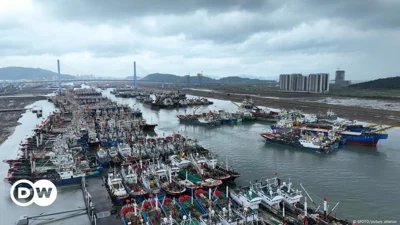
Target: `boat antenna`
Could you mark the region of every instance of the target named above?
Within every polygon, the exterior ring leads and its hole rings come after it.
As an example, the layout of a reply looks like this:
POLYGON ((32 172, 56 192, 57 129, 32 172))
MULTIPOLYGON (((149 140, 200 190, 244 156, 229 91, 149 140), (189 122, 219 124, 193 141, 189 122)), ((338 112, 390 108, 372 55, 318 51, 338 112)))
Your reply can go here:
POLYGON ((312 198, 310 196, 301 183, 300 184, 301 188, 303 189, 311 201, 313 202, 312 198))
POLYGON ((337 202, 337 203, 332 209, 329 213, 328 216, 336 209, 339 204, 339 202, 337 202))

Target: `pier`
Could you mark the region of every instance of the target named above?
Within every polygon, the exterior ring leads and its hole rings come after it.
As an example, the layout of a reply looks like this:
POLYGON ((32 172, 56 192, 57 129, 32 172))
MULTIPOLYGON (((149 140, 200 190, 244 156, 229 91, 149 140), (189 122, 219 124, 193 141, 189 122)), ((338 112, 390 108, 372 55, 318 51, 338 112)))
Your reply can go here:
POLYGON ((29 108, 15 108, 11 109, 0 109, 0 112, 18 112, 30 110, 29 108))
POLYGON ((121 224, 122 222, 117 213, 110 198, 103 181, 102 177, 96 178, 87 179, 87 181, 83 176, 82 181, 82 189, 85 202, 87 209, 88 215, 92 225, 102 225, 117 224, 121 224))

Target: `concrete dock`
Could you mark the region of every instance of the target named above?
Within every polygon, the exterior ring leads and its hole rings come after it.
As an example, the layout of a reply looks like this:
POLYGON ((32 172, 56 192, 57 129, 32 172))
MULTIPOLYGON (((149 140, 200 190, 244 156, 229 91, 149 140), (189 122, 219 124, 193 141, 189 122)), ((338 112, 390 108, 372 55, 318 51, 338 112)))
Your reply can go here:
POLYGON ((119 212, 116 211, 114 207, 111 199, 107 191, 102 177, 96 177, 98 178, 82 179, 83 191, 84 195, 86 204, 88 209, 88 214, 93 225, 94 224, 99 225, 122 224, 122 221, 119 216, 119 212))

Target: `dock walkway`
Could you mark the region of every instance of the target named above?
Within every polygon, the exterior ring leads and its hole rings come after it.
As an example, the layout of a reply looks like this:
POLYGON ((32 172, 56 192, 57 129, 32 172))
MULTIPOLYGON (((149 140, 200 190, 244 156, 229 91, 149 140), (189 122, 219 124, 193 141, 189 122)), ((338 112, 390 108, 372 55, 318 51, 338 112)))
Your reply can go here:
POLYGON ((82 187, 86 205, 88 209, 88 214, 92 224, 101 225, 122 224, 122 220, 116 216, 120 214, 117 211, 114 215, 110 212, 115 211, 111 200, 104 184, 102 177, 95 177, 97 178, 82 179, 82 187))
POLYGON ((13 108, 11 109, 0 109, 0 112, 16 112, 29 110, 31 109, 23 108, 13 108))

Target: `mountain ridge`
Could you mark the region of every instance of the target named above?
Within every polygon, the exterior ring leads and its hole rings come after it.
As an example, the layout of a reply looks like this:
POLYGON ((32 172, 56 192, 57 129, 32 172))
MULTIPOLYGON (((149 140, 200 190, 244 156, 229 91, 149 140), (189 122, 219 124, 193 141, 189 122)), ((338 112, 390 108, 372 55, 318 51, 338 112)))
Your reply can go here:
MULTIPOLYGON (((265 80, 259 79, 245 78, 238 76, 228 76, 217 79, 208 77, 209 76, 202 76, 201 79, 201 84, 224 83, 264 83, 275 82, 275 80, 265 80)), ((148 75, 141 79, 141 81, 155 82, 178 83, 187 83, 188 81, 186 76, 180 76, 172 74, 154 73, 148 75)), ((189 83, 192 84, 198 84, 200 78, 197 76, 189 76, 189 83)))
POLYGON ((377 79, 365 82, 354 84, 353 84, 348 87, 352 88, 371 89, 400 89, 400 76, 396 76, 394 77, 390 77, 377 79))
MULTIPOLYGON (((54 72, 47 70, 39 68, 23 67, 2 67, 4 68, 0 68, 0 80, 19 80, 23 79, 36 80, 43 80, 48 79, 57 78, 58 74, 54 72)), ((61 74, 61 78, 64 79, 75 79, 76 77, 72 75, 66 74, 61 74)))
MULTIPOLYGON (((25 67, 20 67, 12 66, 10 67, 6 67, 0 68, 0 80, 57 80, 58 73, 52 71, 39 68, 25 67)), ((213 78, 206 76, 201 76, 201 84, 234 83, 256 84, 263 83, 276 82, 273 80, 260 79, 238 76, 227 76, 219 78, 213 78)), ((143 77, 137 77, 137 81, 158 82, 174 83, 178 83, 187 84, 187 76, 179 76, 174 74, 162 73, 153 73, 143 77)), ((91 75, 78 75, 76 76, 68 74, 61 74, 61 79, 90 79, 88 77, 95 80, 95 76, 91 75)), ((199 78, 196 74, 195 76, 190 76, 189 80, 190 84, 199 84, 199 78)), ((133 76, 128 76, 124 78, 119 78, 122 80, 133 80, 133 76)), ((99 77, 96 79, 101 79, 104 77, 99 77)))

